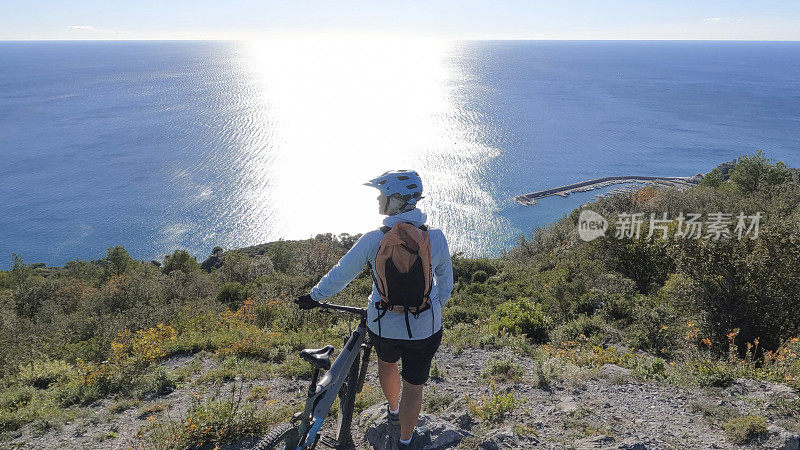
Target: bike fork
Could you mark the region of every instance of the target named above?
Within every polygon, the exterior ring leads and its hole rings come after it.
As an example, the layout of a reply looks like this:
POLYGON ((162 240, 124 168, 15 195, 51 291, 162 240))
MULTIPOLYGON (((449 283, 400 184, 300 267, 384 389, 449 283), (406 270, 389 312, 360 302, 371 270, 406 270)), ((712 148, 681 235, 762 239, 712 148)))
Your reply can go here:
POLYGON ((338 416, 337 430, 337 435, 336 439, 339 449, 354 448, 354 443, 352 438, 351 429, 353 410, 356 396, 358 389, 358 382, 360 362, 359 358, 356 358, 350 368, 346 382, 346 389, 340 390, 340 412, 338 416))

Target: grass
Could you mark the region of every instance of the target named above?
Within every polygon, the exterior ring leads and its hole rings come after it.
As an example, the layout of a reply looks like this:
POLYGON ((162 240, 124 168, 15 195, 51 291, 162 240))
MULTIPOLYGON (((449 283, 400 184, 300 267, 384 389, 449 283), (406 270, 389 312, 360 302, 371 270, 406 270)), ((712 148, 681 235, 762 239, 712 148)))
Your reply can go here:
POLYGON ((256 404, 256 399, 245 398, 240 384, 234 383, 228 391, 224 393, 219 389, 207 397, 196 397, 185 416, 179 419, 168 419, 158 420, 151 416, 150 423, 143 431, 142 439, 146 448, 161 449, 187 449, 205 446, 214 446, 238 441, 244 438, 262 434, 275 424, 289 419, 294 411, 299 405, 291 404, 275 405, 271 408, 256 404))
POLYGON ((723 424, 723 427, 731 441, 736 444, 745 444, 753 441, 767 433, 766 417, 755 415, 745 415, 747 416, 738 417, 731 419, 723 424))
POLYGON ((431 413, 438 413, 444 410, 448 406, 449 406, 454 402, 456 397, 453 393, 443 391, 434 386, 429 386, 424 392, 425 397, 424 400, 424 411, 431 413))
POLYGON ((510 358, 506 357, 502 358, 491 357, 487 362, 483 372, 483 376, 496 381, 510 381, 512 382, 520 380, 524 375, 524 369, 521 364, 515 362, 510 358))
POLYGON ((564 420, 563 424, 564 430, 569 430, 572 437, 578 439, 596 435, 612 435, 611 431, 602 424, 595 415, 593 411, 586 408, 582 407, 574 411, 568 413, 564 420))
POLYGON ((116 400, 109 408, 109 412, 115 414, 119 414, 128 410, 138 407, 141 403, 141 401, 137 399, 123 399, 116 400))
POLYGON ((270 398, 270 391, 268 386, 253 386, 250 391, 247 397, 247 401, 252 402, 259 402, 266 403, 270 398))
POLYGON ((474 400, 467 396, 467 403, 470 414, 484 422, 496 424, 501 422, 511 413, 517 408, 517 400, 512 391, 505 394, 494 393, 490 396, 478 400, 474 400))
POLYGON ((443 376, 444 375, 442 371, 439 367, 436 361, 432 361, 431 368, 429 374, 430 378, 436 381, 437 380, 441 380, 443 376))
POLYGON ((385 400, 383 393, 379 388, 376 388, 369 384, 365 383, 361 392, 357 393, 354 405, 354 416, 356 416, 364 410, 385 400))
POLYGON ((513 426, 513 433, 518 436, 525 436, 538 437, 539 433, 537 428, 529 426, 525 424, 520 423, 513 426))
POLYGON ((692 410, 701 414, 713 423, 722 423, 739 416, 737 409, 730 405, 720 405, 718 400, 712 399, 702 399, 693 401, 689 405, 692 410))
POLYGON ((235 379, 251 380, 254 379, 264 379, 271 369, 271 364, 252 358, 233 356, 218 358, 219 363, 212 369, 202 374, 198 379, 200 382, 231 381, 235 379))
POLYGON ((138 413, 138 417, 142 418, 146 418, 150 416, 154 416, 159 413, 166 410, 170 407, 169 403, 165 401, 154 401, 143 406, 139 408, 138 413))

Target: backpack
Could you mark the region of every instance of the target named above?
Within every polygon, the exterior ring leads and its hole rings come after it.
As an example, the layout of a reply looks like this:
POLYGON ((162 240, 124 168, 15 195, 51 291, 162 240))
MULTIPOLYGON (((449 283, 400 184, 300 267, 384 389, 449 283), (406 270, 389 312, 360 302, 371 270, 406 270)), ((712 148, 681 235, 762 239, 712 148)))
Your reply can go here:
POLYGON ((409 312, 417 319, 420 314, 431 307, 429 295, 432 285, 430 243, 428 228, 424 226, 417 227, 409 223, 398 222, 392 228, 382 226, 381 230, 384 234, 377 253, 373 273, 373 279, 381 298, 374 306, 380 311, 376 320, 380 329, 380 320, 387 312, 404 313, 408 336, 412 338, 409 320, 409 312))

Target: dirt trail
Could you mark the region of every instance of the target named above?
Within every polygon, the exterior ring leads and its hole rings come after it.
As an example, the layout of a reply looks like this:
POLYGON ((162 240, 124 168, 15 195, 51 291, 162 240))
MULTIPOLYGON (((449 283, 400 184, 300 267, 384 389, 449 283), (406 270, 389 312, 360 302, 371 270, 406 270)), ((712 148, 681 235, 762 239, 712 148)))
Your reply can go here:
MULTIPOLYGON (((435 362, 441 377, 432 378, 428 386, 420 426, 427 431, 420 440, 428 449, 449 448, 597 448, 662 449, 695 448, 699 449, 774 448, 798 449, 798 436, 785 429, 796 429, 799 420, 788 409, 800 405, 797 394, 786 386, 739 379, 727 389, 686 388, 636 380, 625 368, 609 365, 591 371, 579 370, 541 387, 536 387, 536 362, 528 358, 513 357, 522 367, 524 373, 516 381, 490 380, 482 372, 488 359, 509 356, 509 352, 500 350, 465 350, 459 354, 443 347, 437 355, 435 362), (732 413, 742 415, 759 415, 767 418, 768 431, 746 445, 734 443, 718 423, 721 416, 732 413), (509 394, 513 397, 513 408, 510 412, 493 414, 484 407, 484 418, 470 412, 468 397, 477 407, 509 394)), ((185 416, 199 385, 180 388, 168 395, 120 411, 119 405, 106 399, 82 410, 78 418, 66 425, 49 428, 29 424, 12 440, 0 443, 0 448, 118 449, 147 447, 138 436, 141 427, 156 418, 180 418, 185 416)), ((381 396, 376 377, 376 368, 372 366, 368 378, 367 407, 354 421, 354 434, 358 448, 394 448, 393 441, 384 437, 396 432, 386 427, 381 396)), ((272 403, 296 402, 305 390, 305 380, 278 379, 243 382, 245 397, 256 387, 268 391, 272 403)), ((172 371, 189 364, 199 357, 181 356, 164 362, 172 371)), ((201 360, 196 378, 215 366, 211 357, 201 360)), ((253 442, 244 442, 222 448, 248 448, 253 442)), ((221 393, 231 386, 229 382, 220 386, 221 393)))

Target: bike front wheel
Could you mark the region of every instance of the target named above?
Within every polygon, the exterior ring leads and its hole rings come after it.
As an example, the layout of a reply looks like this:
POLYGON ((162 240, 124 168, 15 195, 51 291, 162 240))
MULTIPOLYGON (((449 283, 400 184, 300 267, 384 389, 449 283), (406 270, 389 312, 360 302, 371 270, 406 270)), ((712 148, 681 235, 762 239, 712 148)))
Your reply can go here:
POLYGON ((299 443, 299 431, 297 427, 289 423, 285 423, 277 426, 268 432, 266 436, 252 449, 255 450, 293 450, 297 448, 299 443))

